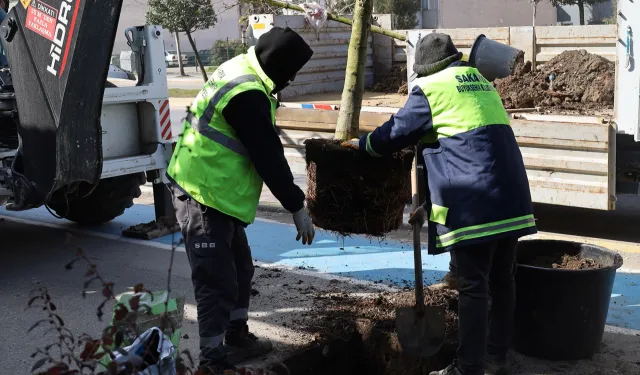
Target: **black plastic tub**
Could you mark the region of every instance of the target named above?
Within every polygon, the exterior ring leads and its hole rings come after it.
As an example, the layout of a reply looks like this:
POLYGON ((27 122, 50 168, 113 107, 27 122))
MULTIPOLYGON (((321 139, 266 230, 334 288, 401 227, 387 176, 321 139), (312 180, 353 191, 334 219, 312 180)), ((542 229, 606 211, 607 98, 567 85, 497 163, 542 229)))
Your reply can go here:
POLYGON ((524 62, 524 52, 508 45, 487 38, 484 34, 480 34, 476 39, 472 46, 469 58, 469 62, 471 66, 476 67, 485 78, 490 81, 500 78, 504 78, 511 75, 514 71, 519 62, 524 62))
POLYGON ((546 240, 527 240, 519 242, 517 256, 518 266, 515 278, 517 295, 515 318, 514 349, 523 354, 539 358, 554 360, 577 360, 591 357, 599 348, 603 336, 616 270, 622 266, 623 260, 619 254, 602 247, 566 241, 546 240), (554 258, 560 261, 564 254, 592 259, 602 267, 595 269, 558 269, 550 268, 554 258), (549 265, 535 266, 531 264, 540 265, 545 262, 549 265))

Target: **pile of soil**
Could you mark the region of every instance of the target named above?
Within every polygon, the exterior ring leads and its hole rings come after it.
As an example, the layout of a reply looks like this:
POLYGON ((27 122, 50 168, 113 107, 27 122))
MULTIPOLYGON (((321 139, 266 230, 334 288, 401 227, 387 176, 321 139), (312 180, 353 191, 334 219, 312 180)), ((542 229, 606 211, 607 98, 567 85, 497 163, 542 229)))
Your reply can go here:
POLYGON ((615 64, 601 56, 589 53, 585 50, 570 50, 562 53, 555 57, 534 72, 530 61, 519 65, 513 75, 505 78, 495 80, 494 85, 502 97, 505 108, 510 109, 540 107, 544 109, 553 109, 562 112, 566 110, 573 111, 584 114, 592 114, 604 110, 612 110, 614 103, 615 79, 615 64), (552 74, 556 76, 552 83, 550 79, 552 74))
POLYGON ((406 63, 402 65, 394 65, 389 72, 371 87, 370 91, 374 92, 389 93, 408 94, 407 75, 407 70, 406 63))
POLYGON ((573 255, 566 254, 559 256, 541 256, 534 258, 530 265, 538 267, 558 269, 576 270, 599 269, 603 267, 601 264, 590 258, 581 257, 580 255, 573 255))
MULTIPOLYGON (((311 328, 319 333, 320 337, 327 339, 337 338, 341 336, 344 331, 358 319, 370 320, 375 328, 388 333, 395 333, 395 326, 396 308, 415 306, 415 293, 411 291, 397 293, 384 292, 374 297, 358 297, 347 294, 332 294, 316 297, 317 304, 316 313, 319 319, 311 328)), ((457 342, 458 322, 458 292, 454 290, 442 289, 432 291, 425 288, 424 302, 426 306, 444 307, 446 311, 445 319, 446 329, 446 341, 457 342)))
POLYGON ((319 227, 342 235, 361 234, 377 237, 381 237, 391 231, 399 229, 402 223, 404 208, 410 201, 411 192, 410 175, 414 153, 413 149, 406 149, 388 156, 374 158, 361 151, 348 147, 342 146, 339 140, 309 139, 305 141, 306 151, 307 177, 308 190, 307 195, 307 207, 315 225, 319 227))
MULTIPOLYGON (((358 297, 346 294, 336 294, 320 295, 316 297, 316 306, 312 313, 315 319, 306 329, 315 336, 317 342, 326 343, 317 349, 323 356, 328 357, 328 352, 344 351, 345 358, 341 359, 335 353, 333 358, 324 358, 338 364, 335 368, 322 367, 325 372, 315 372, 306 367, 304 373, 310 375, 331 373, 335 375, 342 374, 341 369, 346 374, 359 373, 373 375, 403 375, 422 374, 445 368, 454 359, 458 343, 457 328, 458 295, 456 291, 446 290, 425 291, 425 305, 430 306, 440 306, 446 308, 446 335, 445 342, 439 352, 427 359, 420 359, 407 356, 402 350, 395 332, 395 316, 397 308, 415 305, 414 292, 390 293, 386 292, 374 297, 358 297)), ((301 355, 308 362, 311 355, 307 352, 301 355)))

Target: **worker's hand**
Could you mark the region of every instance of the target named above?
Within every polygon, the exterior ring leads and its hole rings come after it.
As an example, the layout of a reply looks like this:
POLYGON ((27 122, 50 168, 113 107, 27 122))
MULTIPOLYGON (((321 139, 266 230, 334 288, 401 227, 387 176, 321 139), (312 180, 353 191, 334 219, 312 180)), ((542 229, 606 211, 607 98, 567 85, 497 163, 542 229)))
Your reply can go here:
POLYGON ((427 215, 427 213, 423 206, 419 206, 415 211, 410 214, 409 222, 412 226, 413 224, 418 223, 422 229, 426 221, 427 215))
POLYGON ((346 147, 353 148, 351 149, 359 150, 359 139, 355 138, 349 141, 343 141, 341 144, 341 146, 346 147))
POLYGON ((292 214, 298 233, 296 238, 296 242, 302 238, 302 242, 305 246, 306 244, 311 245, 315 235, 315 232, 312 220, 308 215, 304 207, 302 209, 292 214))

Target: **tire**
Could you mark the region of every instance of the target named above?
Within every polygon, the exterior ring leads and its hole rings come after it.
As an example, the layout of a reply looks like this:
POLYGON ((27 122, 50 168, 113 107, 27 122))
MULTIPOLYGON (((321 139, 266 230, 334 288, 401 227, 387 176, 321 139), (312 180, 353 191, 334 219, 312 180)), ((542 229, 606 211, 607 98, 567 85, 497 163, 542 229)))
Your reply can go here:
POLYGON ((123 214, 125 210, 133 206, 135 199, 141 196, 141 190, 140 186, 146 184, 146 177, 144 173, 139 173, 100 180, 94 190, 88 196, 84 196, 91 191, 91 186, 83 183, 76 192, 67 194, 64 188, 55 193, 48 205, 59 217, 84 225, 94 225, 106 223, 123 214))

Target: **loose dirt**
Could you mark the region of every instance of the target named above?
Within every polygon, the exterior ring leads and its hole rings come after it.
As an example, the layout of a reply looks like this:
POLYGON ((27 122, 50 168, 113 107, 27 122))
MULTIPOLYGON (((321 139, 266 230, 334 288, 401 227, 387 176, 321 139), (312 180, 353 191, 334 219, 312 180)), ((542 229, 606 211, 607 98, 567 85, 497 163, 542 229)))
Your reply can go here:
POLYGON ((411 187, 409 178, 414 152, 408 149, 380 158, 374 158, 361 151, 342 146, 339 140, 310 139, 305 141, 308 186, 307 203, 311 218, 316 226, 342 235, 363 234, 379 238, 401 226, 405 205, 409 203, 411 187))
POLYGON ((575 256, 563 255, 561 263, 554 263, 552 268, 563 269, 579 270, 586 269, 598 269, 603 267, 594 260, 589 258, 580 258, 579 256, 575 256))
POLYGON ((346 374, 396 375, 423 374, 446 367, 454 358, 457 345, 457 291, 440 290, 426 293, 425 304, 432 306, 443 306, 446 310, 446 337, 445 342, 439 352, 430 358, 421 360, 406 356, 402 350, 395 333, 395 312, 397 308, 414 305, 414 294, 409 292, 385 292, 375 295, 367 294, 363 296, 344 293, 318 293, 312 314, 315 319, 304 329, 309 333, 313 334, 317 344, 283 362, 290 374, 318 375, 323 374, 341 375, 346 374))
POLYGON ((565 255, 551 256, 539 256, 532 260, 529 264, 538 267, 558 269, 576 270, 597 269, 604 267, 592 258, 584 258, 579 255, 573 255, 563 254, 565 255))
POLYGON ((401 65, 394 65, 390 71, 370 88, 369 91, 375 92, 388 93, 408 94, 407 73, 406 64, 401 65))
POLYGON ((513 75, 503 79, 497 79, 494 83, 503 100, 506 109, 541 107, 545 112, 560 113, 577 113, 591 115, 606 113, 613 109, 615 85, 615 64, 601 56, 589 53, 585 50, 572 50, 561 53, 534 71, 530 61, 518 66, 513 75))
MULTIPOLYGON (((400 307, 406 307, 415 305, 415 295, 413 291, 397 293, 384 292, 374 296, 359 297, 345 293, 320 295, 316 298, 317 302, 316 311, 319 319, 317 323, 311 327, 321 337, 329 339, 340 337, 345 328, 358 319, 366 319, 371 321, 376 329, 390 333, 395 332, 395 321, 396 309, 400 307)), ((427 306, 445 307, 446 311, 445 319, 446 325, 446 339, 453 342, 457 341, 457 331, 458 292, 450 290, 437 290, 433 291, 426 291, 424 301, 427 306)))

